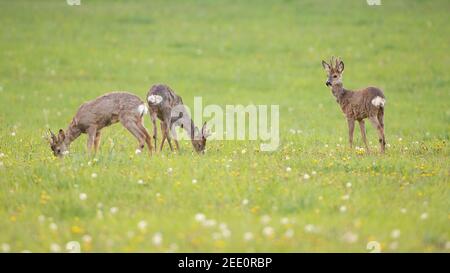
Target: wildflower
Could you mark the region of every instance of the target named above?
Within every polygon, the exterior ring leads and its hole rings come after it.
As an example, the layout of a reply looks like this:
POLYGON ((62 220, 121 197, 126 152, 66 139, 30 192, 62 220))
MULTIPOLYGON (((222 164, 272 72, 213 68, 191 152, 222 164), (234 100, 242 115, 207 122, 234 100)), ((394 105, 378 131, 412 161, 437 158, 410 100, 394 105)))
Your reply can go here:
POLYGON ((310 174, 315 175, 318 173, 316 171, 311 171, 313 172, 310 174))
POLYGON ((196 184, 197 182, 197 180, 196 179, 192 179, 192 184, 196 184))
POLYGON ((50 246, 50 252, 57 253, 61 251, 61 247, 57 244, 56 243, 52 243, 50 246))
POLYGON ((1 246, 1 248, 3 253, 7 253, 10 252, 11 249, 9 244, 5 243, 4 242, 1 246))
POLYGON ((15 137, 16 136, 16 132, 12 131, 14 132, 11 132, 11 136, 15 137))
POLYGON ((58 230, 58 226, 54 223, 51 223, 49 226, 49 228, 53 231, 54 231, 58 230))
POLYGON ((224 238, 226 238, 230 237, 231 233, 229 229, 227 227, 226 229, 222 229, 221 231, 224 238))
POLYGON ((351 195, 345 194, 347 195, 342 196, 342 200, 349 200, 350 196, 351 195))
POLYGON ((245 154, 247 151, 248 150, 244 149, 241 151, 241 154, 245 154))
POLYGON ((272 227, 268 226, 266 227, 264 227, 263 232, 264 235, 268 237, 269 237, 273 236, 274 232, 274 229, 272 227))
POLYGON ((421 220, 424 220, 428 218, 428 214, 426 213, 422 213, 420 217, 421 220))
POLYGON ((147 222, 144 220, 143 220, 139 222, 137 226, 139 227, 137 228, 143 232, 146 230, 147 226, 147 222))
POLYGON ((350 232, 346 232, 343 236, 343 241, 349 243, 355 243, 358 239, 358 234, 357 234, 350 232))
POLYGON ((86 235, 83 236, 82 239, 83 242, 88 244, 92 242, 92 238, 91 236, 86 234, 86 235))
POLYGON ((91 177, 95 179, 95 177, 96 179, 98 175, 97 174, 97 173, 93 173, 92 172, 91 177))
POLYGON ((45 216, 44 215, 40 215, 39 217, 38 215, 38 221, 41 223, 45 222, 45 216))
POLYGON ((253 240, 254 236, 252 232, 245 232, 243 237, 245 241, 249 241, 253 240))
POLYGON ((70 253, 80 253, 81 251, 81 247, 79 243, 80 242, 74 241, 69 241, 66 245, 66 250, 70 253))
POLYGON ((207 227, 212 227, 216 225, 216 221, 212 219, 207 219, 209 220, 205 220, 203 223, 204 226, 207 227))
POLYGON ((141 185, 145 183, 144 182, 142 179, 140 179, 136 182, 141 185))
POLYGON ((405 214, 407 211, 407 209, 405 208, 401 208, 400 211, 401 213, 405 214))
POLYGON ((290 238, 294 236, 294 231, 293 229, 290 229, 286 230, 286 231, 284 235, 285 237, 290 238))
POLYGON ((79 195, 79 199, 82 201, 86 200, 87 198, 87 194, 85 193, 80 193, 79 195))
POLYGON ((156 246, 162 245, 161 244, 163 240, 162 234, 158 232, 156 233, 155 233, 152 239, 153 244, 156 246))
POLYGON ((344 205, 339 208, 339 209, 341 213, 345 213, 347 211, 347 207, 344 205))
POLYGON ((202 222, 206 220, 206 216, 205 215, 201 213, 197 213, 195 216, 195 220, 198 222, 202 222))
POLYGON ((264 224, 266 224, 270 222, 271 218, 269 215, 265 215, 261 217, 261 222, 264 224))
POLYGON ((248 206, 249 200, 248 199, 244 199, 242 202, 242 205, 246 206, 247 204, 248 206))
POLYGON ((291 172, 292 169, 290 167, 286 167, 286 172, 291 172))
POLYGON ((0 158, 2 158, 6 155, 4 153, 0 153, 0 158))
POLYGON ((78 226, 75 225, 71 227, 71 232, 75 234, 79 234, 83 233, 84 230, 82 230, 84 229, 78 226))
POLYGON ((138 155, 142 153, 143 152, 139 149, 136 149, 135 152, 136 155, 138 155))
POLYGON ((346 186, 347 188, 351 188, 352 187, 352 183, 348 182, 347 181, 346 186))
POLYGON ((304 227, 304 231, 308 233, 312 233, 317 231, 317 227, 316 229, 315 225, 311 224, 308 224, 304 227))
POLYGON ((118 208, 116 207, 111 207, 110 209, 110 213, 113 214, 117 213, 118 212, 118 208))
POLYGON ((306 172, 303 177, 305 180, 308 180, 310 177, 306 172))
POLYGON ((172 168, 168 168, 167 172, 170 174, 171 172, 172 174, 173 169, 172 168))
POLYGON ((283 217, 285 218, 282 218, 280 222, 284 225, 290 224, 289 223, 289 219, 287 217, 283 217))
POLYGON ((391 236, 394 240, 395 239, 399 237, 401 233, 399 229, 396 229, 391 232, 391 236))

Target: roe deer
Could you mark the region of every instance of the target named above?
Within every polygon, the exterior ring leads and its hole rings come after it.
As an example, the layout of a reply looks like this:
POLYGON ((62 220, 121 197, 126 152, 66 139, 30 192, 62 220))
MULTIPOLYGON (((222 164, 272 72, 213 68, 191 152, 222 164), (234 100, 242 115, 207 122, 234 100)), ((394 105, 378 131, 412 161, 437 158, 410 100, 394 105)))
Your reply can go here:
POLYGON ((204 153, 207 138, 210 134, 206 130, 206 121, 203 125, 200 132, 185 110, 181 96, 176 95, 174 91, 169 86, 162 84, 157 84, 152 86, 147 95, 147 100, 149 108, 149 111, 153 125, 153 136, 155 148, 156 150, 157 136, 157 131, 156 122, 157 118, 161 121, 160 123, 162 134, 162 140, 160 148, 160 151, 162 151, 166 138, 172 152, 173 150, 171 140, 172 134, 173 136, 177 150, 179 150, 179 145, 176 134, 175 127, 178 125, 185 130, 190 137, 193 146, 196 152, 200 153, 204 153))
POLYGON ((351 91, 343 88, 342 77, 344 69, 344 64, 341 59, 332 57, 329 64, 322 60, 322 65, 328 74, 328 78, 325 85, 331 87, 331 90, 347 119, 349 134, 349 143, 351 148, 353 144, 353 136, 355 120, 359 122, 360 129, 363 141, 365 145, 367 152, 369 152, 369 148, 367 144, 364 119, 368 118, 372 123, 378 132, 380 147, 382 153, 384 153, 386 144, 384 132, 384 111, 386 100, 382 91, 375 87, 369 87, 356 91, 351 91))
POLYGON ((59 130, 58 136, 49 130, 50 134, 49 142, 54 155, 60 157, 68 153, 69 145, 83 133, 88 134, 87 149, 91 153, 93 145, 96 154, 100 141, 101 133, 101 129, 115 123, 120 121, 125 128, 140 142, 136 153, 140 153, 144 147, 144 144, 147 144, 150 154, 152 153, 151 139, 149 134, 143 125, 143 117, 148 110, 144 102, 138 96, 125 92, 111 92, 85 103, 81 105, 72 121, 66 130, 67 131, 59 130))

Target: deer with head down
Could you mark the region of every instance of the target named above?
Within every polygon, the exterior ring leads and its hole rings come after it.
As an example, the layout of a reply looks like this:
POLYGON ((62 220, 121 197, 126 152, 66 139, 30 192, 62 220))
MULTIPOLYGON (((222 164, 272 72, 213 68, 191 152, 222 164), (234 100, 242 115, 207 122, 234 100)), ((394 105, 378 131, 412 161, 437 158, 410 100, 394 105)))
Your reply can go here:
POLYGON ((149 111, 153 125, 153 136, 155 148, 156 150, 157 134, 157 129, 156 122, 159 118, 162 134, 162 141, 160 147, 160 151, 162 151, 166 138, 172 152, 174 150, 171 141, 173 135, 173 137, 177 150, 179 150, 179 144, 177 138, 175 127, 179 126, 186 131, 196 152, 204 154, 206 146, 206 141, 210 134, 206 127, 206 121, 200 130, 195 125, 185 108, 181 97, 176 94, 169 86, 162 84, 157 84, 152 86, 147 95, 147 100, 149 108, 149 111))
POLYGON ((367 152, 369 152, 366 136, 366 132, 364 119, 368 118, 371 122, 378 132, 380 147, 382 153, 384 153, 386 143, 384 129, 384 112, 386 100, 384 94, 379 88, 373 87, 369 87, 356 91, 347 90, 343 87, 342 76, 344 69, 344 62, 339 58, 332 57, 330 63, 322 61, 322 65, 327 73, 327 77, 326 86, 330 87, 333 94, 341 108, 348 122, 349 142, 351 148, 353 144, 353 136, 355 121, 358 121, 362 138, 366 148, 367 152))
POLYGON ((138 140, 139 145, 135 153, 140 153, 146 144, 151 155, 152 150, 151 139, 147 131, 143 125, 143 116, 147 113, 148 109, 142 100, 135 95, 125 92, 111 92, 92 100, 82 104, 66 130, 60 129, 57 136, 50 129, 49 143, 54 155, 60 157, 69 153, 69 145, 83 133, 88 135, 87 144, 88 152, 91 152, 93 148, 96 154, 99 146, 102 129, 115 123, 119 122, 138 140))

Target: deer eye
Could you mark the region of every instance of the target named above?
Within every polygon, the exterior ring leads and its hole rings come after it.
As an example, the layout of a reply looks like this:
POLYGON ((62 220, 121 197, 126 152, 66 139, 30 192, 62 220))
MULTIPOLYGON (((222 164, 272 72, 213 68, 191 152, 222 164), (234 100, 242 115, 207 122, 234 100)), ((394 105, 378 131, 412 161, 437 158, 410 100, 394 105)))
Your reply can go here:
POLYGON ((337 75, 333 75, 333 78, 337 78, 337 75))

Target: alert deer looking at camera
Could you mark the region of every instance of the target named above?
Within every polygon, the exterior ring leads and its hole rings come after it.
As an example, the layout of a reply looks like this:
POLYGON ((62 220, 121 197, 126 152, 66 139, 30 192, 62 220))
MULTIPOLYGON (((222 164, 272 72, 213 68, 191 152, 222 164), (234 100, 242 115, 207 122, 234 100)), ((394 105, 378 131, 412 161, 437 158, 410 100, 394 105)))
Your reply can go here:
POLYGON ((61 157, 68 153, 69 145, 83 133, 88 134, 87 148, 90 153, 93 147, 96 153, 99 146, 102 129, 115 123, 119 122, 138 140, 139 146, 135 153, 140 153, 146 143, 151 155, 152 149, 150 136, 143 125, 143 117, 148 111, 146 106, 140 98, 130 93, 124 92, 112 92, 82 104, 66 130, 59 129, 58 137, 50 130, 49 143, 55 156, 61 157))
POLYGON ((157 84, 152 86, 147 95, 147 100, 149 108, 149 111, 153 125, 153 136, 155 148, 156 150, 157 132, 156 120, 159 119, 162 133, 162 140, 160 148, 160 151, 162 151, 166 138, 172 152, 174 150, 171 142, 172 136, 173 136, 177 150, 179 150, 179 145, 175 129, 175 126, 179 126, 185 130, 190 138, 195 151, 199 153, 204 153, 207 137, 211 135, 206 128, 206 121, 202 126, 201 131, 196 127, 184 108, 182 98, 176 94, 169 86, 162 84, 157 84))
POLYGON ((384 153, 386 144, 384 130, 384 111, 386 100, 382 91, 375 87, 369 87, 356 91, 351 91, 343 88, 342 76, 344 69, 344 64, 341 59, 332 57, 332 58, 329 64, 322 60, 322 65, 328 74, 328 78, 325 85, 331 87, 331 90, 347 119, 349 134, 349 143, 351 148, 353 144, 353 136, 355 121, 358 121, 360 127, 362 138, 366 148, 367 152, 369 152, 369 148, 367 144, 364 119, 368 118, 371 122, 378 132, 380 147, 382 153, 384 153))

